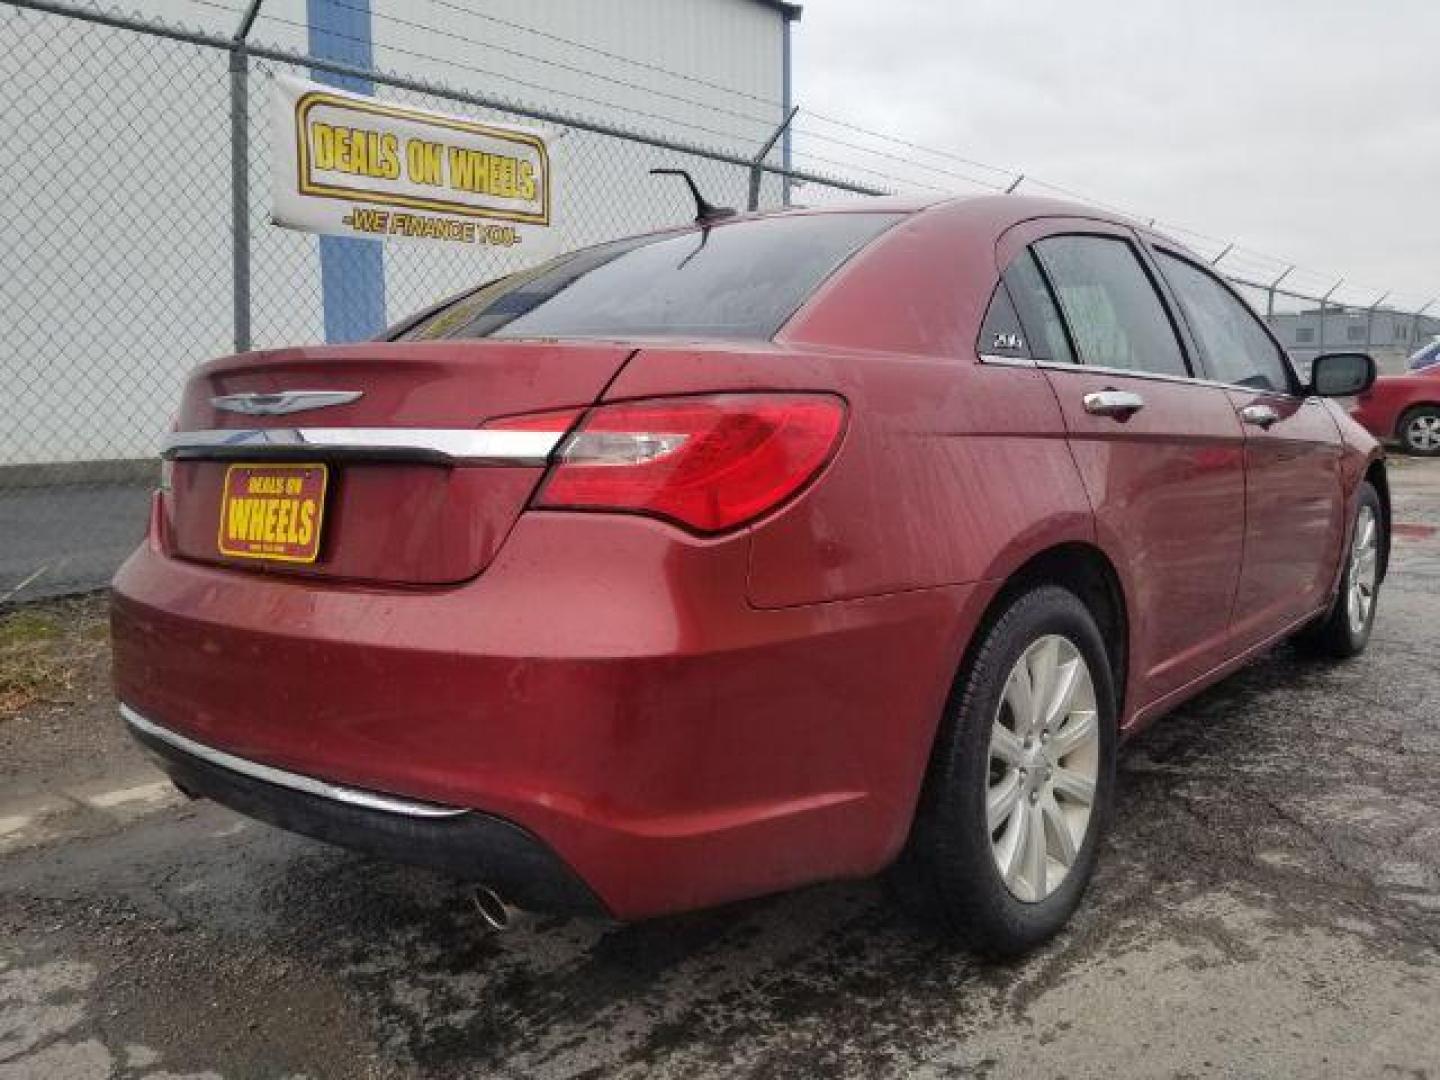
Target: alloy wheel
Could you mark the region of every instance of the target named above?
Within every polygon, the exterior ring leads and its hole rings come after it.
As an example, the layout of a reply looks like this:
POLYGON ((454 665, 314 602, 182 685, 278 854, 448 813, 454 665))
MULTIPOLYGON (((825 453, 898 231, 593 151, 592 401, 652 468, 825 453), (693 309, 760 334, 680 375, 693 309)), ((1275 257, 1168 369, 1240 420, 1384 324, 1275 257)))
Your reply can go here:
POLYGON ((1406 426, 1405 441, 1410 448, 1417 452, 1429 454, 1440 450, 1440 415, 1429 413, 1413 417, 1406 426))
POLYGON ((1378 578, 1378 531, 1376 517, 1372 506, 1362 505, 1356 523, 1350 558, 1347 599, 1347 614, 1352 634, 1358 635, 1362 633, 1368 621, 1374 604, 1378 578))
POLYGON ((1099 723, 1094 684, 1089 667, 1076 646, 1062 635, 1045 635, 1031 644, 1012 667, 993 721, 989 751, 988 820, 994 862, 1010 894, 1024 902, 1041 902, 1058 889, 1076 860, 1085 839, 1095 798, 1100 757, 1099 723))

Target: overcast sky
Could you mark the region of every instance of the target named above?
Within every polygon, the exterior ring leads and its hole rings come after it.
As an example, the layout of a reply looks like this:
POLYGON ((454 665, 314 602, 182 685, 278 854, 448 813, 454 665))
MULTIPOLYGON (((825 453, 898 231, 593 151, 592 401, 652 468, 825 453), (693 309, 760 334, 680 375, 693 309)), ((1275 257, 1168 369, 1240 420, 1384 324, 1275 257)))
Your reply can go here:
MULTIPOLYGON (((807 108, 996 165, 1008 166, 1131 211, 1220 237, 1376 288, 1392 287, 1413 304, 1440 293, 1440 0, 807 0, 795 35, 796 101, 807 108)), ((825 144, 797 139, 797 149, 863 161, 883 171, 925 173, 825 144)), ((966 166, 936 158, 934 164, 961 171, 966 166)), ((813 130, 853 139, 816 122, 813 130)))

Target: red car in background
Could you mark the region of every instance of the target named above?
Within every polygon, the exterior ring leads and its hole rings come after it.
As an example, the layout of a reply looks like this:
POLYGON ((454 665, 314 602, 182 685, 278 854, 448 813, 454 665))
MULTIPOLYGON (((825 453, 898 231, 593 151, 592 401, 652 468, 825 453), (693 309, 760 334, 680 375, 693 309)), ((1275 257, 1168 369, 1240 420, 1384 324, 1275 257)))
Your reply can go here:
POLYGON ((207 362, 188 381, 147 538, 114 580, 114 675, 125 721, 184 789, 302 833, 470 877, 519 906, 636 919, 894 867, 901 894, 977 950, 1019 952, 1052 935, 1072 913, 1091 874, 1111 803, 1117 742, 1287 636, 1339 657, 1367 644, 1388 552, 1389 496, 1380 446, 1324 395, 1355 395, 1374 378, 1368 357, 1326 355, 1303 386, 1267 329, 1221 279, 1178 245, 1137 226, 1062 202, 998 197, 927 205, 893 200, 723 220, 598 246, 485 285, 362 344, 272 350, 207 362))
POLYGON ((1440 456, 1440 342, 1422 350, 1411 359, 1412 370, 1404 375, 1379 377, 1368 391, 1359 395, 1351 412, 1353 418, 1379 439, 1397 441, 1409 453, 1425 456, 1440 456))

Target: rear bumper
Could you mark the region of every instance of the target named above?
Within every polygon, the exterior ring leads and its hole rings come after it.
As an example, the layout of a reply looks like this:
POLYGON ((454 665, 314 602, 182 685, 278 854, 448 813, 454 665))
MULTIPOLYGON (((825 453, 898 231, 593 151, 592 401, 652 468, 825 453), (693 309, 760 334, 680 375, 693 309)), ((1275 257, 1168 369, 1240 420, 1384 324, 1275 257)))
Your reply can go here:
POLYGON ((416 802, 340 786, 233 757, 167 730, 122 705, 121 712, 133 737, 152 753, 170 778, 189 795, 208 798, 248 816, 300 834, 395 861, 437 869, 462 879, 483 882, 509 901, 528 910, 579 915, 606 915, 604 907, 582 881, 540 840, 513 823, 476 811, 416 802))
MULTIPOLYGON (((745 602, 749 546, 744 536, 702 541, 648 519, 557 513, 523 515, 486 573, 452 589, 398 590, 212 567, 175 559, 146 544, 121 569, 114 584, 113 633, 117 696, 138 714, 180 736, 247 761, 371 793, 470 811, 523 830, 579 878, 604 910, 623 920, 705 906, 824 879, 867 875, 891 861, 905 840, 934 732, 960 651, 988 597, 985 586, 953 586, 784 609, 758 610, 745 602)), ((397 837, 383 829, 385 848, 368 839, 357 845, 405 858, 397 837)), ((457 820, 419 826, 441 839, 458 834, 457 820)), ((233 802, 226 787, 216 798, 264 819, 263 806, 233 802)), ((277 824, 321 835, 289 810, 277 824)), ((459 869, 487 865, 471 844, 459 869)))

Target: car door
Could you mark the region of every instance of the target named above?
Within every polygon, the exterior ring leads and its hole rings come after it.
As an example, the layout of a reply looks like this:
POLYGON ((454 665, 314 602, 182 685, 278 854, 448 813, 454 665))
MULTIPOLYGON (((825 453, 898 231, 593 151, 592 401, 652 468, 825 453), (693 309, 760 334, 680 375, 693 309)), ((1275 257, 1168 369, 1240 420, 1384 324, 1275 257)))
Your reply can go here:
POLYGON ((1013 255, 1006 277, 1033 347, 1045 348, 1049 355, 1039 361, 1061 405, 1071 450, 1093 509, 1100 546, 1111 556, 1126 592, 1131 624, 1129 699, 1135 707, 1147 706, 1214 668, 1225 659, 1229 612, 1238 580, 1244 532, 1243 432, 1224 390, 1195 380, 1178 329, 1133 234, 1103 222, 1051 222, 1043 226, 1031 223, 1008 242, 1013 255))
POLYGON ((1338 568, 1344 533, 1344 495, 1341 477, 1342 441, 1337 424, 1319 398, 1305 396, 1281 349, 1252 310, 1210 271, 1176 252, 1156 248, 1157 264, 1177 299, 1209 378, 1227 385, 1226 392, 1245 430, 1246 524, 1243 564, 1232 616, 1233 647, 1237 652, 1282 631, 1327 603, 1338 568))

